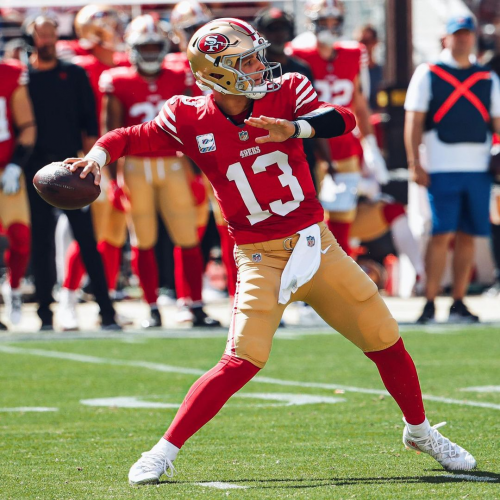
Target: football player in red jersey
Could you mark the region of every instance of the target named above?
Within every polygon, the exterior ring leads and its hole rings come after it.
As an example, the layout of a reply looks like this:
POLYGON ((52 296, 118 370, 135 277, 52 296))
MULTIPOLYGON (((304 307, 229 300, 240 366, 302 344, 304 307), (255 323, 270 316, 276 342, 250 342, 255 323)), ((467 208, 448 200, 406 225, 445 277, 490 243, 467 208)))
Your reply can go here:
MULTIPOLYGON (((296 38, 291 46, 294 55, 303 59, 310 64, 315 79, 314 86, 323 101, 348 107, 354 111, 362 141, 353 132, 343 137, 329 139, 331 156, 335 163, 335 169, 338 176, 337 181, 344 181, 355 186, 361 176, 360 159, 364 154, 365 162, 381 184, 386 184, 388 180, 386 165, 377 145, 370 120, 370 112, 367 100, 369 93, 369 77, 367 65, 368 61, 364 46, 356 42, 339 42, 342 31, 344 10, 340 0, 307 0, 305 13, 310 22, 310 32, 296 38)), ((344 250, 349 253, 349 230, 356 213, 356 200, 353 196, 349 203, 337 207, 325 205, 328 219, 328 225, 344 250)), ((319 172, 319 178, 324 177, 325 172, 319 172)), ((320 200, 324 197, 320 189, 320 200)))
POLYGON ((5 258, 8 269, 8 277, 2 287, 2 292, 11 324, 19 324, 21 316, 22 297, 20 287, 20 282, 25 273, 29 260, 31 240, 29 207, 23 171, 35 143, 36 129, 32 106, 27 87, 28 78, 26 70, 16 61, 0 61, 0 222, 8 237, 9 245, 5 258))
MULTIPOLYGON (((99 79, 103 71, 119 65, 130 64, 117 58, 117 50, 123 38, 123 26, 118 12, 112 7, 92 4, 81 9, 75 19, 75 30, 81 45, 90 52, 86 55, 73 57, 72 62, 86 69, 96 99, 97 117, 101 116, 103 94, 99 88, 99 79)), ((98 200, 92 204, 91 211, 98 249, 102 257, 107 281, 111 296, 114 295, 120 264, 121 250, 126 240, 127 231, 124 209, 120 201, 122 194, 115 181, 106 178, 107 182, 98 200)), ((58 320, 64 330, 72 330, 78 327, 76 313, 77 293, 85 271, 78 242, 74 241, 69 247, 66 257, 66 272, 60 296, 60 304, 58 310, 58 320)))
MULTIPOLYGON (((172 53, 167 56, 167 64, 184 64, 188 78, 194 80, 187 56, 187 45, 193 34, 201 27, 212 19, 212 14, 206 6, 194 0, 183 0, 173 7, 171 15, 172 26, 179 43, 180 53, 172 53)), ((221 244, 221 258, 226 269, 227 277, 227 287, 230 298, 234 298, 236 292, 237 272, 234 257, 234 239, 229 235, 227 224, 224 219, 209 183, 205 176, 201 176, 199 186, 205 186, 208 195, 203 203, 198 204, 198 222, 200 239, 203 239, 209 219, 209 200, 211 204, 221 244)))
POLYGON ((226 349, 221 361, 192 386, 164 437, 129 470, 129 483, 133 485, 156 483, 163 474, 174 475, 173 462, 184 442, 215 416, 229 398, 247 383, 265 366, 271 350, 272 340, 284 310, 289 303, 300 300, 311 304, 325 321, 357 346, 376 364, 384 384, 403 412, 405 421, 403 438, 406 445, 429 454, 448 470, 468 470, 475 467, 476 461, 470 454, 441 435, 426 419, 416 369, 399 335, 398 326, 377 291, 376 286, 340 247, 323 221, 323 211, 315 192, 300 138, 342 136, 355 127, 355 118, 348 109, 320 101, 308 78, 293 72, 272 81, 269 76, 275 63, 268 63, 263 55, 268 43, 247 23, 236 18, 216 19, 198 30, 190 41, 188 55, 195 79, 213 94, 195 98, 176 96, 168 100, 155 120, 140 125, 114 130, 100 139, 84 160, 73 158, 65 160, 70 171, 83 166, 82 177, 92 172, 99 184, 101 167, 124 155, 176 147, 191 156, 203 169, 210 181, 235 240, 239 283, 226 349))
MULTIPOLYGON (((127 157, 123 170, 124 185, 130 200, 129 225, 132 243, 132 264, 151 310, 150 318, 142 323, 144 327, 159 327, 162 323, 157 304, 158 294, 158 271, 154 248, 157 236, 157 212, 159 212, 176 246, 175 257, 176 287, 178 300, 189 305, 194 325, 204 327, 220 326, 219 322, 207 316, 202 307, 202 287, 203 261, 197 233, 195 201, 190 185, 193 174, 187 157, 176 154, 176 147, 157 151, 149 151, 127 157)), ((112 69, 101 74, 101 91, 106 94, 105 105, 107 129, 112 130, 124 126, 130 126, 152 120, 161 110, 165 102, 173 96, 186 93, 185 69, 176 65, 172 69, 162 64, 168 50, 167 29, 150 15, 143 15, 134 19, 127 28, 125 40, 129 48, 132 67, 112 69)))

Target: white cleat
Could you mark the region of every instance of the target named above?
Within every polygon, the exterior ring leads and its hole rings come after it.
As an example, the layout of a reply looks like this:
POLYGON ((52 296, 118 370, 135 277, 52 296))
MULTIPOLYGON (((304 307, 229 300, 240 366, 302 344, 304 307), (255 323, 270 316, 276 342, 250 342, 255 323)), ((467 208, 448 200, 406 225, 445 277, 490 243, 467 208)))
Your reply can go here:
POLYGON ((6 313, 10 321, 14 326, 20 323, 22 315, 22 294, 20 289, 12 289, 9 283, 6 281, 2 286, 2 294, 5 306, 6 306, 6 313))
POLYGON ((77 292, 64 288, 60 291, 59 304, 57 314, 57 320, 63 331, 71 331, 78 330, 78 322, 76 310, 77 298, 77 292))
POLYGON ((142 453, 141 457, 130 469, 128 476, 129 484, 133 486, 152 484, 157 484, 163 474, 170 478, 174 476, 175 470, 172 462, 167 456, 165 452, 157 446, 154 446, 150 451, 142 453))
POLYGON ((431 427, 428 435, 422 438, 418 438, 411 435, 406 424, 403 433, 403 442, 406 448, 425 453, 434 458, 445 470, 452 471, 468 471, 476 468, 476 460, 469 452, 442 435, 437 429, 447 423, 443 422, 431 427))

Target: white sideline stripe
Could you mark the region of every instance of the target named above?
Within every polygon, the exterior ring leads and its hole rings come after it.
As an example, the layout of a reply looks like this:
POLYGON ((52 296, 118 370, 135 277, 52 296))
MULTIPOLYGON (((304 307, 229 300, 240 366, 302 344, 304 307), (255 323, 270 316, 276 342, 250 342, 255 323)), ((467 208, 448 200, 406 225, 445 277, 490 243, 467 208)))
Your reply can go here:
POLYGON ((53 412, 58 411, 58 408, 42 407, 16 407, 14 408, 0 408, 0 412, 53 412))
POLYGON ((249 487, 247 486, 243 486, 230 483, 216 482, 202 482, 198 483, 193 483, 198 486, 214 488, 223 490, 230 489, 246 489, 249 487))
MULTIPOLYGON (((187 374, 200 376, 204 374, 206 370, 187 368, 142 361, 120 360, 68 353, 38 349, 29 349, 0 345, 0 352, 15 354, 31 354, 31 355, 97 364, 105 364, 119 366, 130 366, 149 369, 154 371, 187 374)), ((304 382, 285 380, 266 377, 256 377, 252 380, 256 382, 285 386, 304 387, 332 390, 340 389, 349 392, 389 396, 388 391, 333 384, 310 382, 304 382)), ((487 408, 491 409, 500 410, 500 404, 462 400, 429 395, 423 394, 423 399, 443 403, 464 406, 487 408)))
POLYGON ((464 479, 469 481, 482 482, 498 482, 498 479, 493 477, 483 476, 477 476, 466 474, 446 474, 438 477, 445 477, 455 479, 464 479))
POLYGON ((493 386, 489 385, 491 386, 484 386, 468 387, 460 389, 461 391, 478 392, 500 392, 500 386, 493 386))

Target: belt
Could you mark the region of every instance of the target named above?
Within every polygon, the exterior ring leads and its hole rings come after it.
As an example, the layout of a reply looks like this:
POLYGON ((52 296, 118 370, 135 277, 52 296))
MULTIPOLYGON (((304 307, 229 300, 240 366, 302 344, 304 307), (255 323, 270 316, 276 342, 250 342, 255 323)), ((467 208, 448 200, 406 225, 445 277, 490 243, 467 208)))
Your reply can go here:
POLYGON ((285 238, 276 239, 263 242, 255 243, 250 244, 238 245, 238 248, 245 250, 246 249, 251 249, 267 251, 281 251, 285 250, 291 252, 295 246, 300 236, 299 234, 295 234, 285 238))

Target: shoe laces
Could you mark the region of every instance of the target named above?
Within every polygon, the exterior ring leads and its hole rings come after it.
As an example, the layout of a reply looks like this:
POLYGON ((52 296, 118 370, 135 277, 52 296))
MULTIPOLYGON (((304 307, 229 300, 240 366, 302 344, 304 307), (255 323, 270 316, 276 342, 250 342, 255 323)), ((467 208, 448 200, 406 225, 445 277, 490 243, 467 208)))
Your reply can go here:
POLYGON ((176 472, 176 470, 173 465, 173 462, 163 453, 150 451, 142 453, 141 464, 141 468, 145 471, 157 471, 159 468, 167 477, 172 478, 176 472))
POLYGON ((460 449, 458 445, 452 442, 441 434, 437 429, 447 424, 446 422, 442 422, 433 426, 432 425, 429 435, 421 440, 416 440, 418 445, 426 448, 430 448, 434 454, 444 456, 449 456, 450 458, 454 458, 460 455, 460 449))

